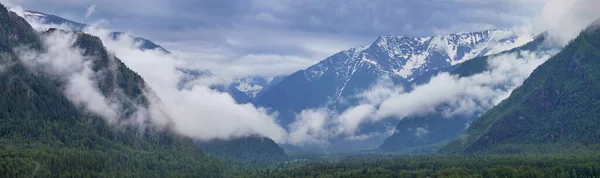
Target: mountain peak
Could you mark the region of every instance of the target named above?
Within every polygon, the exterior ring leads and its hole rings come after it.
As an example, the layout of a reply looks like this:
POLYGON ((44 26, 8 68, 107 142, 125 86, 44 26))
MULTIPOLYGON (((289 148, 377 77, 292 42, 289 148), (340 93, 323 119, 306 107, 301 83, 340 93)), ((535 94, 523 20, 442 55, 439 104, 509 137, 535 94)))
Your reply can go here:
POLYGON ((286 109, 280 112, 284 116, 282 124, 291 123, 294 114, 289 112, 299 112, 308 108, 316 108, 326 106, 332 106, 337 109, 345 108, 340 103, 351 103, 353 96, 368 89, 381 78, 390 78, 396 85, 410 85, 411 81, 422 75, 458 64, 469 59, 490 54, 493 48, 503 46, 507 48, 516 47, 516 36, 509 38, 499 38, 507 30, 486 30, 486 31, 463 33, 416 38, 403 36, 385 35, 378 37, 371 45, 360 46, 339 52, 308 68, 297 72, 287 77, 276 85, 262 93, 256 100, 257 105, 275 109, 286 109))

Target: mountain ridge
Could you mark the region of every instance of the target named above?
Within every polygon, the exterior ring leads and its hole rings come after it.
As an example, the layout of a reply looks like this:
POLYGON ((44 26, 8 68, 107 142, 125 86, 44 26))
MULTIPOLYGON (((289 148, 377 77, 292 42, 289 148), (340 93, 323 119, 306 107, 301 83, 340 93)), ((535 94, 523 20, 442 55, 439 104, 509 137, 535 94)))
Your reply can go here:
MULTIPOLYGON (((73 21, 54 15, 36 11, 25 10, 23 15, 24 15, 26 19, 30 19, 40 21, 46 24, 50 24, 59 26, 64 25, 71 30, 78 31, 82 31, 90 25, 73 21)), ((144 38, 132 36, 133 40, 140 45, 140 49, 147 50, 158 50, 164 53, 171 53, 161 46, 156 44, 149 40, 144 38)), ((123 32, 111 32, 110 35, 113 39, 118 40, 121 36, 126 34, 123 32)))
POLYGON ((442 149, 442 152, 455 153, 496 153, 565 152, 597 149, 598 123, 598 108, 600 104, 596 99, 600 95, 598 91, 600 80, 599 62, 600 56, 600 32, 594 24, 582 32, 560 52, 538 67, 522 85, 513 91, 510 97, 475 120, 465 134, 442 149))
POLYGON ((272 109, 281 115, 281 125, 287 125, 293 121, 294 114, 306 109, 325 107, 330 107, 340 111, 357 102, 355 95, 366 90, 383 77, 388 77, 397 85, 410 88, 411 81, 424 73, 437 70, 463 62, 473 57, 489 54, 496 48, 501 47, 509 48, 516 43, 517 36, 505 30, 487 30, 484 31, 437 36, 414 38, 385 35, 381 36, 370 45, 353 48, 339 52, 312 66, 294 73, 264 92, 254 101, 256 105, 272 109))

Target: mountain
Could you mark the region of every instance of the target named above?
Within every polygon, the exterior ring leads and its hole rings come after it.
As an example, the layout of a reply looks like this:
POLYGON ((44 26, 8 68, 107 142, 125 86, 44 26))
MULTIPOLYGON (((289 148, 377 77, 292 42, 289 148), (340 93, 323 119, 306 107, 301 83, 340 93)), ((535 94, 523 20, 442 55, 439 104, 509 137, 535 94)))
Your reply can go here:
MULTIPOLYGON (((378 149, 385 152, 434 152, 445 144, 458 137, 465 132, 470 123, 479 115, 484 113, 475 113, 471 115, 459 115, 448 118, 442 115, 443 107, 439 111, 423 116, 416 116, 405 118, 399 121, 394 134, 387 138, 384 142, 378 149)), ((493 55, 478 57, 454 66, 435 71, 429 74, 421 76, 415 80, 416 84, 420 84, 427 83, 432 76, 445 72, 461 77, 467 77, 488 71, 489 60, 496 56, 510 54, 519 54, 525 51, 533 51, 537 52, 548 51, 556 49, 558 47, 553 47, 546 44, 546 33, 534 37, 534 40, 522 46, 493 55)))
MULTIPOLYGON (((275 83, 281 81, 284 77, 266 77, 252 76, 254 77, 241 78, 227 86, 213 86, 212 88, 222 92, 228 93, 239 103, 250 103, 261 93, 266 89, 270 87, 275 83)), ((63 18, 55 15, 34 11, 24 11, 24 18, 31 22, 37 22, 52 26, 65 28, 68 30, 83 31, 88 25, 63 18)), ((179 70, 184 76, 180 84, 180 88, 198 78, 208 73, 212 76, 214 75, 208 71, 205 71, 193 69, 188 69, 180 68, 179 70)), ((139 48, 143 50, 158 50, 168 54, 170 52, 161 46, 147 39, 139 37, 132 37, 136 44, 139 44, 139 48)), ((111 32, 109 35, 115 40, 122 38, 125 33, 121 32, 111 32)))
MULTIPOLYGON (((268 83, 250 83, 254 81, 239 80, 239 82, 234 82, 230 84, 214 84, 208 87, 214 90, 227 93, 239 104, 244 104, 253 102, 252 94, 257 93, 263 89, 262 85, 268 85, 268 83), (257 87, 256 91, 250 90, 257 87)), ((203 78, 219 78, 214 74, 207 70, 189 69, 181 68, 176 69, 183 75, 178 83, 178 88, 181 90, 190 88, 196 85, 196 81, 203 78)), ((263 78, 255 77, 258 79, 262 79, 263 78)))
POLYGON ((244 93, 253 100, 258 97, 265 91, 269 89, 276 84, 283 80, 285 77, 281 76, 273 77, 265 77, 253 76, 255 77, 250 77, 238 79, 239 80, 231 85, 235 86, 235 88, 244 93))
POLYGON ((466 133, 443 148, 442 152, 459 153, 520 153, 559 152, 578 152, 584 150, 597 150, 599 142, 598 138, 600 134, 598 130, 600 126, 600 103, 598 99, 600 95, 600 31, 597 22, 582 32, 560 52, 538 67, 520 87, 514 90, 508 98, 473 121, 466 133))
MULTIPOLYGON (((15 51, 17 47, 27 46, 33 50, 46 51, 47 47, 41 40, 54 33, 73 33, 54 30, 38 33, 22 18, 0 5, 0 65, 2 69, 0 73, 0 133, 0 177, 135 177, 176 177, 197 176, 214 177, 219 175, 224 166, 223 162, 202 153, 190 138, 181 137, 168 130, 161 131, 150 129, 141 130, 131 127, 114 125, 74 104, 64 94, 65 83, 50 76, 30 69, 15 51)), ((74 46, 83 50, 85 56, 91 57, 93 68, 99 74, 98 89, 107 97, 117 90, 123 91, 121 96, 138 101, 147 100, 140 92, 144 83, 140 76, 126 67, 116 58, 109 58, 99 38, 77 32, 74 46), (107 65, 114 67, 109 69, 107 65)))
POLYGON ((281 117, 279 122, 283 125, 287 125, 293 122, 295 114, 307 108, 331 107, 337 110, 344 110, 347 106, 356 104, 357 100, 355 95, 368 89, 382 77, 390 78, 395 84, 408 87, 413 80, 426 73, 458 64, 475 57, 487 55, 495 52, 494 48, 511 48, 516 41, 516 36, 504 30, 488 30, 478 32, 451 34, 452 35, 416 38, 397 36, 380 36, 372 45, 353 48, 338 53, 306 69, 294 73, 264 92, 255 100, 255 104, 278 111, 281 117))
MULTIPOLYGON (((66 30, 83 31, 89 25, 81 23, 72 21, 55 15, 34 11, 24 11, 24 18, 29 21, 34 21, 39 22, 50 25, 66 27, 66 30)), ((135 42, 140 45, 140 49, 147 50, 157 50, 161 51, 165 53, 170 53, 169 51, 151 41, 150 40, 138 37, 132 37, 135 42)), ((111 37, 116 40, 120 38, 120 37, 126 33, 120 32, 111 32, 111 37)))
POLYGON ((287 160, 287 156, 283 149, 279 145, 269 138, 257 136, 246 136, 246 137, 227 139, 229 140, 220 140, 220 139, 208 141, 207 142, 197 141, 197 143, 202 150, 217 156, 222 157, 228 159, 234 159, 246 161, 259 162, 264 162, 283 161, 287 160))

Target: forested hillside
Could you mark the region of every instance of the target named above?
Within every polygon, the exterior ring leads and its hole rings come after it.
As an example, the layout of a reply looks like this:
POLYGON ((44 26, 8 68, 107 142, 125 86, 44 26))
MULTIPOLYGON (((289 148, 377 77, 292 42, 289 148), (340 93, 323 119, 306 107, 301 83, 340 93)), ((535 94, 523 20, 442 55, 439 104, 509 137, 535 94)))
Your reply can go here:
MULTIPOLYGON (((150 177, 171 177, 190 176, 211 177, 219 175, 224 171, 224 163, 201 152, 191 139, 178 136, 168 131, 140 130, 136 128, 108 124, 101 118, 87 112, 72 103, 63 93, 63 82, 54 79, 42 73, 33 71, 24 65, 14 51, 16 47, 27 47, 35 50, 44 51, 46 47, 41 40, 46 33, 64 33, 51 31, 38 35, 25 20, 1 6, 0 11, 0 89, 0 177, 150 177)), ((112 93, 117 87, 128 97, 135 98, 134 103, 145 103, 141 94, 144 81, 136 74, 118 61, 116 73, 108 74, 99 85, 104 94, 112 93)), ((76 47, 83 49, 86 56, 95 56, 93 69, 100 70, 107 67, 108 54, 97 37, 84 34, 77 34, 76 47)))
POLYGON ((281 147, 271 139, 259 136, 245 136, 247 137, 232 138, 227 140, 219 139, 204 142, 198 140, 198 144, 203 151, 227 159, 233 159, 252 162, 259 162, 263 163, 283 161, 287 160, 287 155, 281 147))
POLYGON ((588 149, 597 150, 599 142, 600 112, 600 53, 600 30, 594 25, 585 30, 559 53, 537 68, 525 82, 522 86, 513 91, 510 97, 474 121, 464 136, 444 148, 445 152, 471 153, 475 152, 500 153, 531 152, 575 152, 588 149))

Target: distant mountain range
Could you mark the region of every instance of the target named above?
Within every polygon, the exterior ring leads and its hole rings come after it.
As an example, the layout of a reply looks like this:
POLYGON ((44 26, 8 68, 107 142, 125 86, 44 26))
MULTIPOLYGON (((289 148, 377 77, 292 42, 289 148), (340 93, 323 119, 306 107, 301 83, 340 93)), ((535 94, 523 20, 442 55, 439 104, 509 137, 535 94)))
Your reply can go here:
MULTIPOLYGON (((142 91, 145 84, 142 78, 128 68, 117 58, 111 59, 99 38, 80 32, 88 25, 41 12, 25 11, 25 19, 21 18, 1 7, 0 15, 0 51, 10 55, 0 55, 2 66, 0 73, 1 100, 0 140, 5 151, 29 155, 33 154, 28 148, 42 146, 54 155, 42 159, 53 160, 74 150, 86 154, 90 151, 110 152, 129 159, 131 154, 148 159, 155 159, 146 153, 159 153, 161 157, 178 158, 189 166, 202 165, 200 161, 217 162, 211 158, 201 154, 195 147, 200 147, 216 156, 254 161, 273 160, 279 161, 287 159, 285 152, 271 139, 255 136, 195 143, 191 139, 178 136, 169 131, 140 133, 127 129, 121 130, 112 128, 98 117, 83 111, 67 99, 61 91, 64 83, 33 73, 16 58, 13 49, 20 45, 28 45, 37 50, 44 48, 41 39, 52 33, 71 33, 77 36, 76 46, 87 50, 86 55, 99 55, 93 66, 98 71, 114 67, 120 70, 97 75, 101 82, 96 84, 103 95, 119 93, 118 99, 126 105, 147 106, 148 102, 142 91), (67 27, 75 32, 53 29, 36 33, 25 20, 32 20, 54 25, 67 27)), ((583 32, 559 53, 537 68, 526 81, 505 100, 490 110, 466 116, 443 117, 440 112, 406 118, 389 118, 377 123, 362 125, 358 134, 380 132, 391 124, 396 129, 391 136, 383 135, 364 140, 331 140, 331 150, 355 150, 375 148, 379 151, 394 152, 430 152, 440 148, 443 153, 526 153, 587 151, 600 149, 599 132, 600 102, 600 32, 597 22, 583 32)), ((294 122, 296 114, 307 109, 324 108, 340 112, 361 102, 357 95, 371 88, 382 78, 390 79, 395 86, 411 91, 414 86, 428 82, 432 77, 444 71, 459 77, 466 77, 487 71, 489 59, 499 54, 544 50, 545 33, 517 48, 518 36, 506 30, 487 30, 482 31, 428 37, 380 36, 372 44, 341 51, 306 69, 298 71, 286 77, 250 77, 236 80, 230 85, 212 85, 212 89, 228 93, 239 103, 252 103, 278 113, 280 124, 285 127, 294 122)), ((184 74, 179 83, 180 90, 200 77, 214 76, 209 70, 177 69, 184 74)), ((169 54, 169 51, 149 40, 138 37, 133 37, 142 50, 157 50, 169 54)), ((125 120, 135 109, 129 108, 119 112, 125 120)), ((118 39, 127 34, 113 31, 111 38, 118 39)), ((114 160, 93 160, 106 165, 115 164, 114 160)), ((287 145, 299 153, 303 148, 287 145)), ((66 167, 79 167, 77 163, 68 163, 66 167)))
POLYGON ((402 86, 408 86, 417 78, 424 74, 458 64, 473 58, 501 52, 493 49, 510 49, 515 46, 517 36, 505 30, 487 30, 478 32, 453 34, 444 36, 436 36, 420 38, 415 38, 399 36, 382 36, 370 45, 353 48, 340 52, 306 69, 294 73, 264 92, 256 99, 255 104, 265 107, 275 109, 285 116, 280 120, 283 125, 287 125, 293 121, 292 113, 297 113, 305 109, 324 107, 332 107, 342 111, 348 105, 355 105, 356 101, 341 105, 340 100, 352 100, 355 95, 368 89, 380 79, 384 77, 390 78, 396 84, 402 86))
MULTIPOLYGON (((383 135, 360 141, 332 140, 331 150, 354 150, 378 147, 378 150, 394 152, 412 150, 433 151, 463 134, 460 138, 444 148, 445 152, 523 152, 523 146, 538 149, 537 144, 558 144, 563 149, 577 137, 577 143, 584 145, 597 144, 585 134, 587 126, 578 125, 576 121, 560 121, 570 116, 581 118, 590 118, 596 116, 585 111, 594 109, 583 107, 580 103, 584 101, 594 107, 594 78, 593 61, 583 59, 594 58, 595 31, 589 28, 587 33, 583 34, 558 55, 540 67, 524 85, 516 90, 510 98, 488 112, 449 118, 444 118, 438 113, 404 119, 390 118, 380 122, 363 125, 358 135, 382 131, 391 125, 396 125, 396 131, 390 137, 383 135), (526 142, 517 141, 516 135, 524 135, 526 142), (585 96, 593 99, 571 99, 585 96), (572 82, 576 77, 584 83, 572 82), (579 76, 572 76, 564 74, 570 72, 579 76), (543 125, 543 127, 530 127, 533 125, 543 125), (466 134, 467 126, 473 121, 466 134), (569 112, 557 112, 565 109, 569 112), (538 113, 553 113, 553 115, 543 114, 538 113), (482 118, 475 118, 482 113, 482 118), (539 71, 550 71, 543 74, 539 71), (550 92, 550 88, 558 93, 550 92), (557 124, 552 125, 548 120, 557 124), (548 108, 556 111, 550 112, 548 108)), ((228 93, 239 103, 252 103, 278 113, 280 124, 285 127, 294 121, 296 114, 306 109, 325 108, 340 112, 361 102, 357 95, 371 88, 382 78, 388 78, 397 86, 409 91, 416 85, 428 82, 430 78, 442 72, 448 72, 461 78, 487 71, 487 60, 498 53, 508 53, 541 50, 545 35, 540 35, 531 42, 519 47, 516 35, 506 30, 486 30, 477 32, 461 33, 418 38, 386 35, 378 38, 370 45, 353 48, 339 52, 314 65, 285 77, 249 77, 237 80, 230 85, 215 85, 210 88, 228 93)), ((256 144, 252 142, 262 138, 239 138, 230 142, 216 141, 202 144, 205 148, 217 150, 216 154, 232 155, 235 150, 222 151, 221 147, 266 147, 280 153, 279 148, 267 145, 256 144)), ((33 11, 25 11, 26 18, 56 25, 66 24, 76 30, 83 30, 87 25, 52 15, 33 11)), ((200 77, 214 75, 209 71, 179 69, 184 75, 180 83, 180 88, 200 77)), ((134 37, 142 50, 158 50, 169 53, 166 49, 144 38, 134 37)), ((251 155, 264 153, 250 152, 239 156, 247 158, 251 155)), ((114 31, 113 38, 118 39, 123 33, 114 31)), ((588 119, 583 122, 594 126, 595 121, 588 119)))
MULTIPOLYGON (((382 78, 389 78, 397 87, 402 87, 409 91, 413 85, 422 83, 441 71, 449 71, 469 59, 493 54, 516 47, 518 36, 506 30, 485 30, 485 31, 416 38, 400 36, 381 36, 370 45, 353 48, 339 52, 312 66, 292 74, 265 91, 255 99, 255 104, 262 107, 270 108, 279 114, 279 121, 281 125, 286 126, 293 122, 296 115, 303 110, 317 108, 327 108, 341 113, 350 106, 358 105, 360 101, 357 95, 371 88, 382 78)), ((340 148, 359 149, 378 147, 386 137, 382 135, 367 140, 355 141, 333 141, 339 143, 331 145, 335 151, 340 148)), ((390 118, 378 123, 363 125, 359 134, 366 134, 374 132, 383 132, 391 125, 396 125, 398 119, 390 118)))

